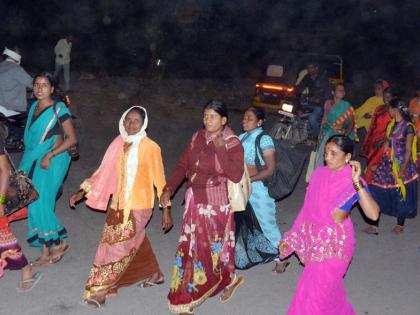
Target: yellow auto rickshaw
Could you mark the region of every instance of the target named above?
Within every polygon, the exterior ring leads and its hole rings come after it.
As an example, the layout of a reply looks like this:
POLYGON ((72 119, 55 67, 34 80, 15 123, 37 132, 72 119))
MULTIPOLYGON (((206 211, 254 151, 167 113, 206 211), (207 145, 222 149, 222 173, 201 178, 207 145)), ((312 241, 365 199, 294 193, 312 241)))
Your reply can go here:
MULTIPOLYGON (((266 71, 263 79, 255 84, 255 92, 253 102, 253 106, 260 107, 267 109, 280 110, 286 110, 291 112, 296 102, 296 91, 295 86, 303 79, 306 74, 306 64, 298 63, 291 61, 289 65, 269 64, 266 71)), ((327 75, 331 85, 342 83, 344 82, 343 73, 343 59, 337 55, 323 55, 308 53, 300 54, 293 54, 294 59, 307 60, 310 58, 316 60, 319 65, 321 70, 327 75)))

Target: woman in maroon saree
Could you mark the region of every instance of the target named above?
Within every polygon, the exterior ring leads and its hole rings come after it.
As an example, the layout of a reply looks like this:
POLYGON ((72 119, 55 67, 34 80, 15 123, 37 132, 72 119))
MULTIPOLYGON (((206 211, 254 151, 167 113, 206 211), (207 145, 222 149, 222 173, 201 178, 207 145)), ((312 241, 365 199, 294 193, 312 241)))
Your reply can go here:
POLYGON ((182 228, 175 259, 170 290, 168 297, 169 310, 173 313, 182 314, 189 314, 209 297, 214 296, 223 291, 220 301, 225 302, 231 298, 236 288, 244 282, 243 277, 236 276, 234 255, 235 241, 233 212, 228 200, 227 181, 240 182, 244 171, 244 153, 242 145, 237 137, 231 137, 235 134, 227 125, 227 108, 222 102, 212 101, 205 106, 203 121, 205 128, 196 132, 177 164, 168 181, 161 198, 161 202, 164 207, 185 177, 189 180, 185 196, 185 209, 182 228))

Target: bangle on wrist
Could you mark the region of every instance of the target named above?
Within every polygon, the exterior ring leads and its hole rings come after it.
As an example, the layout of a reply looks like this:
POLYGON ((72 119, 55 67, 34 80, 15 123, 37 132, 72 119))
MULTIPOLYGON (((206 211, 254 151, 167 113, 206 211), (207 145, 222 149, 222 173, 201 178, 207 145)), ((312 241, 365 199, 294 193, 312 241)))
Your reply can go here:
POLYGON ((6 203, 6 196, 4 195, 0 195, 0 205, 5 205, 6 203))
POLYGON ((353 183, 354 187, 357 192, 364 188, 363 184, 359 181, 353 183))

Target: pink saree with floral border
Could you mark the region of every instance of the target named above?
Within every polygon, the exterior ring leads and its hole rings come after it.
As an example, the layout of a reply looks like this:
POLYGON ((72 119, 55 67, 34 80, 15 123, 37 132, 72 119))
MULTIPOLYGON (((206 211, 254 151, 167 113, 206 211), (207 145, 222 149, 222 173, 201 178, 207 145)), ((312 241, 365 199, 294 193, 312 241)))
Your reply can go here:
POLYGON ((353 205, 358 199, 358 195, 353 186, 350 165, 334 172, 327 167, 318 167, 313 174, 306 193, 304 204, 291 230, 286 232, 281 242, 288 244, 287 248, 281 249, 280 255, 283 260, 294 252, 305 266, 297 287, 295 294, 287 313, 289 315, 297 314, 302 315, 308 314, 313 315, 346 315, 355 314, 353 307, 348 302, 344 285, 344 278, 353 255, 355 242, 353 225, 350 217, 340 224, 335 223, 332 216, 333 211, 337 209, 344 211, 350 211, 353 205))

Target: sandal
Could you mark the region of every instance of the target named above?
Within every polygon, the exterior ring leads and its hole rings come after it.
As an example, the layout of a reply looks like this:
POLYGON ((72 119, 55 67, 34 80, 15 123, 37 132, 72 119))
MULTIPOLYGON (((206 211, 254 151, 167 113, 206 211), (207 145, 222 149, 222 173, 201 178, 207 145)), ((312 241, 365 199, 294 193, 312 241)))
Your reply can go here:
MULTIPOLYGON (((50 258, 50 263, 53 264, 57 263, 62 260, 62 259, 66 253, 67 253, 70 248, 71 247, 67 244, 62 244, 64 245, 59 245, 57 251, 58 249, 59 254, 55 255, 52 255, 51 260, 50 258)), ((55 250, 56 249, 53 249, 53 253, 55 250)))
POLYGON ((164 283, 164 276, 162 272, 161 271, 157 271, 159 272, 155 273, 151 276, 145 280, 140 282, 138 285, 141 288, 148 288, 153 286, 160 285, 164 283), (153 278, 156 277, 157 279, 153 281, 153 278))
POLYGON ((30 291, 36 286, 43 276, 43 274, 39 271, 33 274, 31 278, 23 280, 22 280, 16 288, 17 292, 22 293, 28 292, 30 291))
POLYGON ((272 269, 272 273, 276 275, 278 275, 282 274, 289 268, 290 264, 291 263, 287 261, 285 262, 276 262, 275 265, 276 266, 272 269))
POLYGON ((139 283, 138 286, 143 289, 152 287, 158 285, 160 285, 164 283, 164 277, 162 276, 161 278, 154 282, 150 280, 152 279, 150 277, 149 279, 139 283))
POLYGON ((378 227, 374 226, 370 226, 362 231, 366 232, 365 233, 373 235, 378 235, 379 233, 378 227))
POLYGON ((81 301, 81 305, 89 309, 93 310, 103 308, 105 307, 105 299, 101 302, 93 298, 89 298, 81 301))
POLYGON ((223 303, 225 303, 229 301, 233 296, 237 288, 244 283, 244 279, 243 276, 239 276, 239 277, 235 274, 234 273, 234 278, 229 285, 227 285, 223 291, 223 293, 220 297, 220 301, 223 303), (228 294, 227 296, 227 292, 231 289, 230 294, 228 294))

